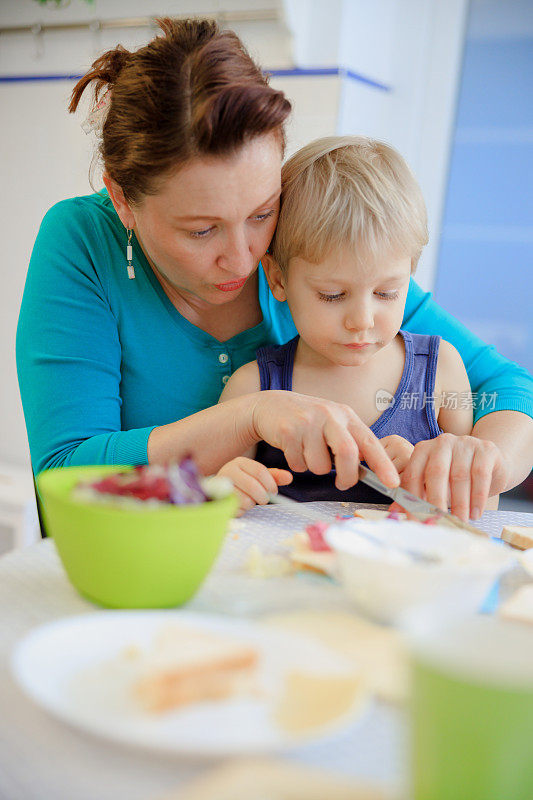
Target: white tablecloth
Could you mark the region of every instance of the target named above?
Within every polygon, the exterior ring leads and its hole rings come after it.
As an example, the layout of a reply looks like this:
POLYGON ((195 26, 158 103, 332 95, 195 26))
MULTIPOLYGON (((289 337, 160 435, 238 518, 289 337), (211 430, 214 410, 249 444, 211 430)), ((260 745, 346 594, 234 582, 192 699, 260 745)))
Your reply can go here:
MULTIPOLYGON (((96 607, 78 595, 66 578, 52 541, 45 540, 27 548, 0 557, 0 800, 150 800, 159 794, 179 786, 210 766, 113 745, 70 728, 50 716, 25 697, 13 680, 8 666, 13 645, 32 628, 61 617, 94 612, 96 607)), ((243 574, 242 563, 250 544, 259 543, 263 551, 278 551, 282 540, 305 524, 305 519, 277 506, 255 508, 239 521, 228 536, 214 569, 188 609, 247 616, 301 607, 346 608, 346 602, 339 587, 328 579, 310 575, 260 580, 243 574)), ((334 741, 305 747, 292 754, 292 758, 348 774, 381 781, 390 786, 399 786, 405 775, 405 734, 401 711, 377 702, 355 728, 334 741)), ((487 511, 478 525, 497 537, 505 523, 533 524, 533 514, 487 511)), ((348 511, 336 503, 313 503, 328 516, 348 511)))

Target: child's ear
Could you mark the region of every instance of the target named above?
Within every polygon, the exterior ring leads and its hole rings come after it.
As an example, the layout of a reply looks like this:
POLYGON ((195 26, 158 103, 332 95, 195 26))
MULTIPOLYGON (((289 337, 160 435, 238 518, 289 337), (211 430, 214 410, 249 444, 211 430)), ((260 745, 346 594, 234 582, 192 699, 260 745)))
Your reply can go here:
POLYGON ((262 258, 261 261, 270 289, 275 299, 282 302, 286 301, 286 296, 284 282, 284 276, 278 264, 274 259, 271 254, 267 252, 262 258))

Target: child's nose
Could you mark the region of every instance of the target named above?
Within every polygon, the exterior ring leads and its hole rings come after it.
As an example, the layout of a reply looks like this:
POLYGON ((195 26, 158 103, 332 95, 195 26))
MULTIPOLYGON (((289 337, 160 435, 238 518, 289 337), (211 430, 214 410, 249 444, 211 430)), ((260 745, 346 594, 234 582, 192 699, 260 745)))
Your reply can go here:
POLYGON ((360 331, 367 330, 373 327, 373 316, 371 308, 366 304, 361 304, 350 309, 345 318, 345 327, 349 330, 355 331, 362 330, 360 331))

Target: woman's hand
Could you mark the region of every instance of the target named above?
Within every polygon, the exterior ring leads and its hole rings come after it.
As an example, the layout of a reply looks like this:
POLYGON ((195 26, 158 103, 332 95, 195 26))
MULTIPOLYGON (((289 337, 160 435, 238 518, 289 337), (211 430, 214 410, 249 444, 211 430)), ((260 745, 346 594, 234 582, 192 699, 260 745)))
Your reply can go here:
POLYGON ((348 489, 358 481, 359 462, 364 460, 387 486, 394 487, 399 485, 398 473, 380 441, 349 406, 293 392, 270 390, 257 393, 252 412, 252 423, 256 440, 264 440, 283 451, 290 469, 298 472, 308 470, 320 475, 328 473, 332 469, 331 452, 334 457, 337 476, 335 483, 339 490, 348 489))
POLYGON ((409 491, 444 510, 448 510, 448 498, 452 513, 465 521, 469 518, 478 519, 485 508, 489 495, 496 494, 507 486, 510 473, 510 465, 495 443, 472 436, 458 436, 448 433, 444 433, 434 439, 420 442, 415 445, 410 461, 402 472, 401 485, 409 491))
POLYGON ((277 494, 278 486, 290 484, 293 478, 291 473, 285 470, 274 468, 269 468, 252 459, 245 457, 237 457, 226 464, 218 471, 217 475, 231 478, 239 499, 238 517, 257 504, 264 505, 269 503, 269 494, 277 494))
POLYGON ((404 470, 409 462, 414 450, 414 446, 406 439, 398 435, 390 435, 382 438, 380 441, 393 464, 396 468, 401 478, 404 470))

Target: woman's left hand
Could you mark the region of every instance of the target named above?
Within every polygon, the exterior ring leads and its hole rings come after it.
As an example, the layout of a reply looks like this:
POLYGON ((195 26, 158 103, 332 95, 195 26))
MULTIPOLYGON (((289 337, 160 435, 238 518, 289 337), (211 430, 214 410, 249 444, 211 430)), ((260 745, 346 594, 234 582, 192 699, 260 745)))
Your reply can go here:
POLYGON ((506 489, 511 471, 511 466, 497 445, 490 441, 467 435, 459 436, 449 433, 443 433, 434 439, 422 441, 416 444, 412 455, 401 476, 401 486, 411 492, 444 510, 448 510, 448 504, 452 513, 465 521, 469 518, 478 519, 482 514, 489 497, 506 489))

